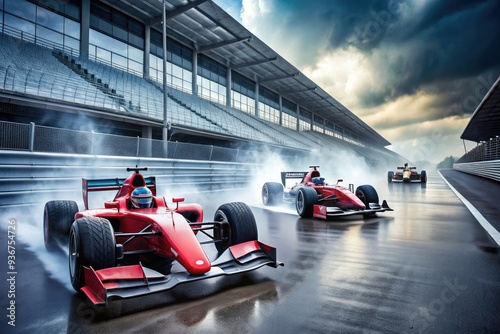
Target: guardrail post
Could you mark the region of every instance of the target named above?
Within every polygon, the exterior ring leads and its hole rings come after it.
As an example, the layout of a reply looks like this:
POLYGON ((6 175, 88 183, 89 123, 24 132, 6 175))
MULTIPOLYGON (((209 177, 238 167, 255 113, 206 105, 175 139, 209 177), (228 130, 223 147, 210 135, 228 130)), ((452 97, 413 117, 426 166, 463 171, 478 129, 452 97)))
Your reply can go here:
POLYGON ((213 146, 214 145, 210 145, 210 152, 209 159, 207 160, 212 161, 213 146))
POLYGON ((91 150, 90 154, 93 155, 94 155, 94 132, 95 131, 91 130, 91 150))
POLYGON ((500 156, 498 154, 498 146, 500 146, 500 145, 497 144, 499 144, 498 137, 497 135, 495 138, 495 157, 496 161, 498 159, 500 159, 500 156))
MULTIPOLYGON (((173 160, 176 156, 177 149, 178 143, 176 140, 173 152, 171 157, 173 160)), ((171 152, 173 150, 169 149, 167 153, 171 152)), ((165 157, 165 158, 169 158, 168 153, 165 157)))
POLYGON ((34 152, 34 146, 35 128, 35 124, 34 122, 30 122, 30 126, 29 143, 29 148, 30 152, 34 152))
POLYGON ((140 138, 141 137, 137 136, 137 146, 136 153, 136 157, 139 157, 139 152, 140 142, 140 138))

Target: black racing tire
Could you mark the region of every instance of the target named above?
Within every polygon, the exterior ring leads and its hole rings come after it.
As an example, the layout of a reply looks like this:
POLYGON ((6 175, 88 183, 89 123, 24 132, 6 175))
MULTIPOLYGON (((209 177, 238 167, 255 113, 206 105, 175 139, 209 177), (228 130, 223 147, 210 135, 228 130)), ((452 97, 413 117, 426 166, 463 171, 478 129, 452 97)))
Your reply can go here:
POLYGON ((219 224, 216 224, 214 228, 214 239, 221 241, 215 243, 217 250, 221 253, 227 249, 230 246, 249 241, 258 239, 258 232, 255 218, 250 208, 247 204, 240 202, 234 202, 221 205, 216 212, 214 216, 214 221, 223 223, 219 224))
POLYGON ((59 245, 63 245, 67 242, 69 233, 76 213, 78 212, 78 206, 75 201, 65 200, 54 200, 46 203, 44 209, 43 227, 45 248, 50 252, 56 251, 59 247, 59 245))
POLYGON ((427 183, 427 175, 425 170, 422 170, 420 176, 421 183, 427 183))
POLYGON ((314 204, 318 203, 318 196, 317 192, 314 188, 308 187, 303 187, 298 190, 295 203, 297 212, 302 218, 308 218, 312 217, 314 204))
POLYGON ((394 172, 393 171, 389 171, 387 177, 387 179, 388 183, 392 183, 393 178, 394 174, 394 172))
POLYGON ((69 236, 69 268, 71 283, 74 289, 78 292, 85 285, 84 266, 91 267, 95 270, 97 270, 116 266, 116 244, 113 227, 108 219, 93 217, 84 217, 77 220, 72 224, 69 236))
POLYGON ((362 185, 357 187, 355 193, 358 198, 365 204, 366 208, 369 208, 369 203, 379 203, 379 198, 377 193, 373 186, 369 185, 362 185))
POLYGON ((265 206, 269 206, 279 204, 282 202, 284 189, 282 184, 277 182, 267 182, 263 184, 261 196, 262 194, 262 201, 265 206))

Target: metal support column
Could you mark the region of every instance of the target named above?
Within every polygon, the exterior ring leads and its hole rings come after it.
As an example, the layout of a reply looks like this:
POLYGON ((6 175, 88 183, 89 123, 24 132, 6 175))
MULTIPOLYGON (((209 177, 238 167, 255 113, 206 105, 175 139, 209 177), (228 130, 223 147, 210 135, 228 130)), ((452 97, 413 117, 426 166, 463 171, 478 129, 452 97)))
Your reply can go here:
POLYGON ((162 137, 165 144, 165 149, 166 157, 168 157, 168 112, 167 103, 168 99, 167 90, 167 65, 166 67, 167 59, 167 45, 166 22, 166 7, 165 0, 163 0, 163 24, 162 22, 163 28, 163 32, 162 36, 163 40, 163 126, 162 137))

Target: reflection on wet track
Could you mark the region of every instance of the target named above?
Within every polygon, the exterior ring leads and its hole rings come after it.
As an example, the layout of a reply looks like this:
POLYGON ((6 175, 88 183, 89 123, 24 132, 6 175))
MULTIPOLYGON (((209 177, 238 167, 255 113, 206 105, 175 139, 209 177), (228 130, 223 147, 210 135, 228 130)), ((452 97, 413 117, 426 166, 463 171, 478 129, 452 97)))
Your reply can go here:
MULTIPOLYGON (((260 240, 277 247, 279 260, 286 265, 277 269, 265 267, 250 273, 181 285, 170 291, 130 300, 112 302, 107 309, 94 309, 81 297, 50 277, 36 253, 27 248, 19 253, 18 306, 17 331, 91 333, 111 332, 134 333, 199 333, 307 333, 448 333, 495 332, 500 326, 500 265, 495 246, 481 227, 436 172, 430 173, 428 184, 386 184, 383 179, 375 186, 381 199, 386 199, 394 211, 367 218, 352 216, 332 221, 299 218, 292 206, 271 210, 256 202, 251 204, 258 224, 260 240)), ((220 203, 203 203, 208 218, 220 203)), ((67 271, 51 274, 68 279, 67 271)), ((4 245, 5 233, 0 240, 4 245)))

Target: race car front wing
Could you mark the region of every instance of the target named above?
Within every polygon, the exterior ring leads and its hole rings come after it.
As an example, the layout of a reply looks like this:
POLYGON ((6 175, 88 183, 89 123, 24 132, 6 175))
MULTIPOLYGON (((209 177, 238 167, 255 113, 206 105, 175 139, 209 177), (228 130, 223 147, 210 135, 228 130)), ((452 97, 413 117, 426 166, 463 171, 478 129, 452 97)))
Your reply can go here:
POLYGON ((254 270, 266 265, 276 268, 285 264, 276 260, 276 249, 256 240, 242 243, 230 247, 211 263, 211 270, 201 275, 191 275, 187 271, 177 272, 165 275, 146 267, 141 264, 115 267, 98 270, 95 270, 91 267, 84 267, 85 275, 85 286, 81 289, 94 305, 104 305, 114 299, 125 299, 172 289, 179 284, 225 275, 231 275, 254 270))
POLYGON ((387 203, 385 199, 381 205, 376 203, 370 203, 370 207, 363 210, 344 210, 338 207, 333 207, 315 204, 313 208, 313 217, 317 218, 326 219, 342 216, 347 216, 360 214, 365 216, 372 215, 379 212, 394 211, 387 203))

